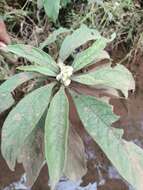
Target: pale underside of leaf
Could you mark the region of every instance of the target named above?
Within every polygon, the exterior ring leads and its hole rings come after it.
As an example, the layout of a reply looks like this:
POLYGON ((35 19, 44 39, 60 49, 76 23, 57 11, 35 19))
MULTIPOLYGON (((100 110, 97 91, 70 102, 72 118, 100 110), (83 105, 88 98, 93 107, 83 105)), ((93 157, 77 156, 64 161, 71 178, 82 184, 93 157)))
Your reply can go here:
POLYGON ((40 44, 40 48, 42 49, 47 46, 56 41, 61 34, 68 33, 70 32, 70 30, 66 28, 60 27, 60 28, 56 30, 51 34, 49 36, 44 42, 40 44))
POLYGON ((97 30, 88 28, 86 25, 81 25, 81 27, 73 32, 73 33, 65 38, 61 46, 61 48, 59 54, 60 58, 62 61, 66 60, 69 56, 70 55, 72 54, 74 50, 87 42, 91 40, 95 40, 101 38, 101 36, 99 32, 97 30))
POLYGON ((122 139, 123 131, 123 130, 111 127, 111 125, 115 120, 116 122, 116 117, 113 113, 111 108, 112 107, 107 104, 104 103, 104 108, 103 106, 103 102, 100 101, 93 97, 88 96, 86 97, 82 95, 73 95, 74 99, 79 116, 85 128, 89 134, 98 144, 102 149, 109 159, 117 169, 121 176, 127 180, 136 190, 141 190, 142 188, 143 174, 143 150, 133 143, 129 142, 126 141, 122 139))
POLYGON ((0 85, 0 113, 9 108, 13 105, 15 101, 14 100, 12 96, 11 92, 13 92, 13 90, 23 83, 29 80, 36 78, 38 76, 34 73, 30 73, 24 72, 23 73, 17 74, 11 77, 4 82, 0 85))
POLYGON ((27 138, 24 143, 23 147, 21 149, 21 153, 20 153, 18 158, 18 162, 23 164, 26 173, 27 181, 27 186, 30 187, 33 185, 37 178, 45 162, 44 145, 44 133, 43 128, 42 128, 37 125, 36 127, 27 138))
POLYGON ((47 116, 45 126, 45 150, 46 158, 48 166, 50 179, 50 183, 52 190, 53 190, 55 186, 59 180, 62 175, 63 177, 63 172, 65 167, 66 161, 68 137, 69 121, 69 105, 68 100, 64 91, 64 87, 61 87, 61 88, 56 94, 52 100, 50 104, 50 105, 47 116))
POLYGON ((108 66, 106 68, 106 66, 100 69, 95 70, 94 72, 90 72, 86 74, 78 75, 73 77, 73 80, 80 83, 88 85, 102 85, 106 87, 113 88, 120 90, 124 94, 127 99, 128 95, 128 91, 130 90, 134 90, 135 88, 135 82, 132 75, 129 71, 130 70, 126 69, 123 65, 119 65, 119 64, 114 67, 108 66))
POLYGON ((76 182, 81 180, 81 178, 85 175, 87 171, 86 160, 85 150, 84 145, 82 140, 75 130, 71 125, 70 127, 69 134, 68 147, 67 160, 65 169, 64 173, 66 177, 67 177, 71 180, 76 182))
POLYGON ((84 51, 78 54, 77 55, 73 63, 74 72, 75 71, 77 71, 92 64, 96 64, 95 63, 100 61, 104 59, 110 59, 110 58, 109 54, 105 51, 103 50, 106 46, 107 45, 107 41, 106 39, 101 37, 101 38, 96 41, 93 45, 84 51))
POLYGON ((23 66, 17 67, 18 70, 25 71, 35 72, 40 73, 47 76, 56 76, 57 74, 47 67, 45 66, 31 65, 29 66, 23 66))
POLYGON ((57 64, 55 62, 50 55, 49 55, 40 49, 35 47, 33 47, 29 45, 20 44, 17 44, 13 45, 7 45, 9 46, 5 47, 5 50, 13 53, 20 57, 21 57, 25 58, 31 62, 33 62, 39 65, 47 66, 50 69, 54 72, 57 72, 58 68, 57 64))
POLYGON ((51 92, 54 84, 50 84, 35 90, 23 98, 9 114, 4 123, 2 130, 2 142, 1 146, 2 154, 11 169, 14 170, 15 164, 18 157, 20 153, 24 143, 27 138, 36 126, 36 125, 40 119, 47 107, 49 103, 51 95, 51 92))
POLYGON ((60 0, 53 0, 55 1, 51 0, 53 1, 49 0, 44 0, 44 8, 46 13, 51 20, 52 18, 52 21, 56 22, 56 20, 57 20, 60 8, 60 0))

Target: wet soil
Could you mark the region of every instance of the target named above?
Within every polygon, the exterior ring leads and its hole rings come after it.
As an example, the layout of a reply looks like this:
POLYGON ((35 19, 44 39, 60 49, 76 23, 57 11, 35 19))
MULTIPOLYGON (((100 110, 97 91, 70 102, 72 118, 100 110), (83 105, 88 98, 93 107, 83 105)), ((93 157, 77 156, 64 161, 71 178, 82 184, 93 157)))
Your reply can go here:
MULTIPOLYGON (((71 119, 73 125, 76 129, 84 141, 87 158, 88 171, 86 175, 83 177, 83 181, 82 186, 86 186, 90 183, 94 183, 96 182, 98 186, 97 190, 129 190, 128 184, 122 179, 120 177, 115 169, 114 169, 109 161, 99 147, 87 134, 84 130, 82 125, 78 117, 77 118, 75 107, 71 102, 70 120, 71 119)), ((134 141, 137 144, 143 148, 143 73, 143 66, 142 68, 143 62, 143 58, 139 55, 132 63, 125 65, 130 69, 133 74, 136 81, 136 89, 135 93, 131 93, 128 100, 121 99, 123 100, 112 99, 110 103, 114 105, 114 111, 121 116, 120 120, 114 124, 116 127, 123 128, 125 132, 124 137, 125 139, 134 141)), ((11 172, 0 154, 0 190, 1 190, 8 185, 20 179, 21 175, 24 173, 23 169, 21 165, 17 165, 15 172, 11 172)), ((42 170, 35 184, 31 190, 48 190, 48 171, 46 165, 42 170)), ((3 121, 6 115, 0 115, 0 126, 2 126, 3 121)), ((117 56, 115 60, 121 59, 122 53, 117 56)), ((70 190, 67 186, 64 190, 70 190)))

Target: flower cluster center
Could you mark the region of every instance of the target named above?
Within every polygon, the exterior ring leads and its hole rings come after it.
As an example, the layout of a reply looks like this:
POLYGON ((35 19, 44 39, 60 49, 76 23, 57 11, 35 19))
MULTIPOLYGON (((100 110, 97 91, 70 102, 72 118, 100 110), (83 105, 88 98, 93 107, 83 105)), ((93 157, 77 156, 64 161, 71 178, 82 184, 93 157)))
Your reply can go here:
POLYGON ((71 82, 71 77, 73 73, 73 67, 72 66, 68 66, 61 62, 59 64, 58 62, 59 69, 60 67, 60 72, 57 76, 56 79, 66 86, 69 86, 71 82))

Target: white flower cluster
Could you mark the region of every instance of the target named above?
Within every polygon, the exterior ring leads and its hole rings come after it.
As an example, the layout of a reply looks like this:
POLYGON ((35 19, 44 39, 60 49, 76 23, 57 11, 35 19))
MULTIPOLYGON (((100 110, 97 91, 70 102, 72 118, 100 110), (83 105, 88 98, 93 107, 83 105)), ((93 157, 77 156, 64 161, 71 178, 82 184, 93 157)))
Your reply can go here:
POLYGON ((72 66, 68 66, 61 62, 59 62, 58 65, 60 68, 60 72, 57 76, 56 79, 62 83, 66 86, 69 86, 71 82, 71 79, 70 79, 73 73, 73 67, 72 66))

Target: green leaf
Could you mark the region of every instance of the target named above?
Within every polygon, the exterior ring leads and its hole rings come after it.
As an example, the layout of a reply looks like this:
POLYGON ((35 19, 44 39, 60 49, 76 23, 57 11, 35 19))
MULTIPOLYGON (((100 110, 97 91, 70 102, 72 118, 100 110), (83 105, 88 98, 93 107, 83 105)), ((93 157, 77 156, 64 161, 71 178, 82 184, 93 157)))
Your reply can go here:
POLYGON ((121 176, 127 180, 136 190, 141 190, 142 188, 143 174, 143 150, 133 143, 132 142, 128 142, 124 140, 121 138, 123 134, 123 130, 111 127, 111 124, 117 120, 117 116, 112 112, 112 107, 109 105, 100 101, 93 97, 80 95, 74 95, 74 100, 80 118, 85 128, 89 134, 98 144, 107 156, 108 158, 117 169, 121 176))
POLYGON ((71 180, 76 182, 81 180, 81 178, 85 175, 87 171, 86 160, 85 150, 84 145, 82 140, 78 134, 73 127, 74 126, 71 126, 69 132, 68 149, 67 157, 67 161, 64 173, 66 177, 67 177, 71 180))
POLYGON ((72 78, 74 81, 88 85, 102 85, 104 89, 104 87, 114 88, 122 91, 126 98, 128 97, 128 90, 134 90, 135 88, 135 82, 132 75, 129 71, 130 70, 126 69, 123 65, 119 65, 119 64, 114 67, 113 68, 109 65, 101 68, 89 73, 76 76, 72 76, 74 77, 72 78))
POLYGON ((51 102, 50 105, 47 116, 45 126, 45 150, 46 158, 49 170, 50 182, 52 188, 53 190, 56 184, 59 180, 62 175, 63 177, 63 172, 65 167, 66 161, 67 150, 67 146, 69 123, 69 104, 63 87, 61 87, 61 88, 54 97, 51 102))
POLYGON ((71 0, 61 0, 61 4, 64 8, 69 2, 70 4, 71 0))
POLYGON ((21 73, 13 75, 15 76, 10 77, 4 82, 0 85, 0 93, 3 92, 9 92, 9 93, 11 92, 20 85, 25 82, 32 79, 36 78, 38 75, 34 73, 24 72, 21 73))
POLYGON ((3 156, 12 170, 14 169, 16 161, 20 153, 24 143, 27 138, 31 133, 40 119, 47 107, 49 103, 53 86, 53 84, 50 84, 35 90, 23 98, 9 114, 4 123, 4 125, 2 131, 2 145, 1 147, 3 156))
POLYGON ((110 127, 111 124, 116 121, 119 117, 114 114, 112 110, 112 106, 111 106, 106 103, 102 101, 100 101, 96 98, 91 96, 78 95, 75 94, 73 95, 77 110, 78 111, 78 113, 82 106, 83 110, 84 109, 81 114, 78 116, 83 115, 82 113, 84 113, 85 114, 84 116, 87 121, 90 116, 90 112, 93 111, 93 115, 92 113, 91 115, 95 117, 93 117, 92 122, 96 124, 94 125, 98 127, 96 128, 100 128, 98 126, 102 125, 102 123, 106 123, 106 125, 110 127), (98 122, 97 126, 96 123, 96 122, 98 122), (86 114, 85 113, 86 111, 86 114))
POLYGON ((103 4, 103 0, 88 0, 89 5, 90 4, 92 4, 96 3, 98 5, 99 3, 99 5, 102 4, 103 4))
POLYGON ((27 71, 40 73, 47 76, 56 76, 57 74, 47 67, 45 66, 33 65, 29 65, 31 66, 21 66, 17 67, 18 70, 27 71))
POLYGON ((99 32, 97 30, 88 28, 86 25, 81 25, 81 27, 73 32, 72 34, 67 36, 64 40, 61 46, 60 52, 59 55, 62 61, 66 60, 69 56, 69 55, 73 53, 74 50, 87 42, 91 40, 95 40, 101 38, 101 36, 99 32))
POLYGON ((7 45, 9 46, 5 47, 5 51, 11 52, 15 54, 20 57, 24 57, 25 58, 31 62, 33 62, 39 65, 45 66, 52 70, 53 72, 57 72, 58 71, 58 67, 57 65, 50 55, 49 55, 40 49, 38 48, 33 47, 29 45, 19 44, 15 44, 17 45, 7 45))
POLYGON ((23 164, 24 169, 26 173, 27 183, 28 187, 30 187, 33 185, 37 178, 45 162, 44 145, 44 132, 42 128, 41 128, 37 125, 36 127, 27 138, 24 143, 23 147, 21 148, 21 152, 19 155, 18 162, 23 164))
POLYGON ((1 113, 8 109, 13 105, 15 101, 12 96, 12 95, 8 93, 3 92, 1 93, 0 94, 0 113, 1 113))
POLYGON ((110 58, 109 54, 105 51, 103 50, 106 46, 108 41, 107 40, 107 39, 101 37, 101 38, 96 41, 93 45, 84 51, 78 54, 77 55, 74 60, 73 65, 74 71, 77 71, 85 67, 86 66, 88 66, 104 59, 110 59, 110 58))
POLYGON ((60 6, 60 0, 53 0, 55 1, 48 0, 44 0, 44 5, 45 11, 47 15, 51 20, 52 18, 52 21, 56 22, 57 19, 59 14, 60 6))
POLYGON ((52 43, 56 41, 57 39, 61 34, 70 32, 70 30, 62 27, 60 27, 60 28, 56 30, 51 34, 49 36, 44 42, 40 44, 40 48, 42 49, 46 46, 47 46, 52 43))
POLYGON ((42 9, 44 6, 44 4, 43 0, 37 0, 37 7, 38 9, 42 9))
POLYGON ((15 101, 14 100, 11 93, 16 88, 23 83, 28 81, 29 80, 33 79, 37 77, 37 74, 32 73, 28 73, 24 72, 24 73, 17 74, 13 76, 8 79, 3 83, 1 84, 3 85, 0 85, 0 113, 9 108, 13 105, 15 101))

